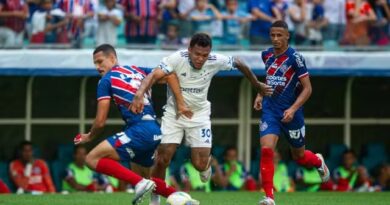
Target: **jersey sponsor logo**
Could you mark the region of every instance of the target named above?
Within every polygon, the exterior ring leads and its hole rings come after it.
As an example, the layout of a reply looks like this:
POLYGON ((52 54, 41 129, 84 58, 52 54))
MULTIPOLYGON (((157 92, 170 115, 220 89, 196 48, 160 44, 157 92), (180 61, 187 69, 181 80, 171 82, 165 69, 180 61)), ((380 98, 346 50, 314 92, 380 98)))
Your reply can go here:
POLYGON ((260 131, 265 131, 268 127, 268 126, 267 122, 264 122, 260 121, 260 131))
POLYGON ((299 66, 297 67, 304 67, 303 59, 302 56, 298 53, 294 53, 293 55, 295 56, 297 65, 299 66))
POLYGON ((280 72, 284 72, 283 73, 287 71, 288 67, 286 64, 283 64, 280 69, 282 71, 280 72))
POLYGON ((266 79, 267 85, 274 86, 285 86, 287 79, 286 77, 282 76, 271 76, 267 75, 266 79))
POLYGON ((181 89, 183 92, 192 93, 200 93, 204 90, 201 88, 185 88, 181 87, 181 89))

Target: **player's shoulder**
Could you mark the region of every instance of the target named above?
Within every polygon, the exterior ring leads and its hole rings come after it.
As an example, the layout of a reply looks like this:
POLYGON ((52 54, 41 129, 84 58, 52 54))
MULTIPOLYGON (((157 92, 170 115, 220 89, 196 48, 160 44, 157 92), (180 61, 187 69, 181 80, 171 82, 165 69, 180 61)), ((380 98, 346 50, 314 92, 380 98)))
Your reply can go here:
POLYGON ((14 161, 13 159, 10 163, 10 167, 13 168, 15 168, 22 167, 23 163, 20 161, 22 160, 16 159, 14 161))
POLYGON ((288 53, 289 58, 290 58, 300 67, 302 67, 304 64, 305 59, 304 58, 302 54, 296 50, 290 47, 288 53))
POLYGON ((33 162, 38 166, 46 166, 46 162, 44 160, 40 159, 37 159, 33 162))
POLYGON ((181 49, 183 50, 179 50, 171 54, 169 57, 174 59, 177 60, 184 59, 188 59, 189 55, 189 53, 187 49, 181 49))

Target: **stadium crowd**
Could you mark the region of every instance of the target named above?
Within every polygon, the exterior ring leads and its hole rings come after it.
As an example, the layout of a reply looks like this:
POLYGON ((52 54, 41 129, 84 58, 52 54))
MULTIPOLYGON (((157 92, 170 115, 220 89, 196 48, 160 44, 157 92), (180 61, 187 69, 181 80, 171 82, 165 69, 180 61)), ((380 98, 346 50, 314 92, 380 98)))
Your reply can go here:
POLYGON ((22 47, 28 44, 66 44, 78 48, 89 43, 93 46, 105 43, 122 46, 134 44, 147 44, 167 46, 175 46, 185 44, 192 33, 199 32, 207 32, 211 34, 214 40, 224 45, 261 44, 271 44, 268 35, 271 23, 277 20, 284 20, 288 22, 291 35, 291 43, 297 45, 389 45, 389 23, 390 17, 389 0, 239 0, 91 0, 0 0, 0 47, 22 47))
MULTIPOLYGON (((14 192, 20 194, 27 193, 34 194, 51 193, 55 192, 68 193, 81 191, 92 192, 133 191, 132 187, 123 182, 112 177, 97 174, 88 168, 85 163, 87 151, 86 147, 69 145, 58 148, 58 159, 49 163, 35 156, 36 148, 30 141, 23 141, 17 149, 17 157, 6 166, 1 166, 2 168, 7 167, 8 170, 1 170, 0 187, 0 193, 10 193, 14 192)), ((385 157, 381 163, 378 159, 374 167, 371 162, 379 158, 371 155, 374 153, 386 152, 383 145, 374 144, 365 148, 365 156, 359 161, 354 151, 349 149, 344 145, 334 145, 329 147, 326 159, 332 171, 332 178, 329 182, 321 183, 321 179, 316 169, 308 169, 299 167, 292 161, 282 160, 279 152, 275 152, 274 157, 275 170, 274 183, 274 191, 283 192, 306 191, 310 192, 323 191, 355 191, 359 192, 390 191, 390 164, 386 163, 385 157)), ((166 182, 179 190, 190 191, 235 191, 239 190, 256 191, 260 190, 261 179, 258 173, 258 167, 254 166, 249 170, 237 159, 238 154, 236 147, 226 147, 214 146, 212 165, 213 173, 210 181, 204 183, 200 180, 199 173, 188 160, 189 149, 185 147, 180 148, 166 173, 166 182)), ((253 164, 259 164, 256 158, 253 164)))

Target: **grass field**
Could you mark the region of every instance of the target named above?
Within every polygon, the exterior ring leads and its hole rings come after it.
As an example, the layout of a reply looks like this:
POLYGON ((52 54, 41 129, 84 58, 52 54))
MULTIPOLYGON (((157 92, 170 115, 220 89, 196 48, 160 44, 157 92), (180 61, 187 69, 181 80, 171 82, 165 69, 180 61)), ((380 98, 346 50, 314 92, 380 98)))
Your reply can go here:
MULTIPOLYGON (((131 203, 132 195, 124 193, 106 194, 98 194, 80 193, 65 195, 58 194, 48 195, 0 195, 0 205, 130 205, 131 203)), ((296 193, 279 193, 276 195, 277 201, 277 205, 368 205, 390 205, 390 192, 374 193, 319 193, 310 193, 298 192, 296 193)), ((239 192, 214 192, 210 194, 204 193, 195 193, 190 194, 195 198, 201 201, 201 205, 256 205, 260 197, 261 193, 239 192)), ((141 204, 148 205, 148 199, 141 204)), ((160 204, 164 205, 165 200, 160 204)))

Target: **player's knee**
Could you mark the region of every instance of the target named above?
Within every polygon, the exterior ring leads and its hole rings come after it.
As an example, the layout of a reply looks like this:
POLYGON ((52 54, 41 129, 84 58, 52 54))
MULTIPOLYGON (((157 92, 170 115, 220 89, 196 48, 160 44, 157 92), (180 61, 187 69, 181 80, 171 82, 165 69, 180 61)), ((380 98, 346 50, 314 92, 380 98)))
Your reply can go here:
POLYGON ((171 160, 169 156, 161 155, 160 154, 157 158, 157 162, 158 166, 167 167, 169 166, 171 160))
POLYGON ((90 154, 87 154, 86 158, 85 162, 86 160, 86 165, 90 168, 94 170, 96 169, 97 164, 98 160, 93 154, 89 153, 90 154))

